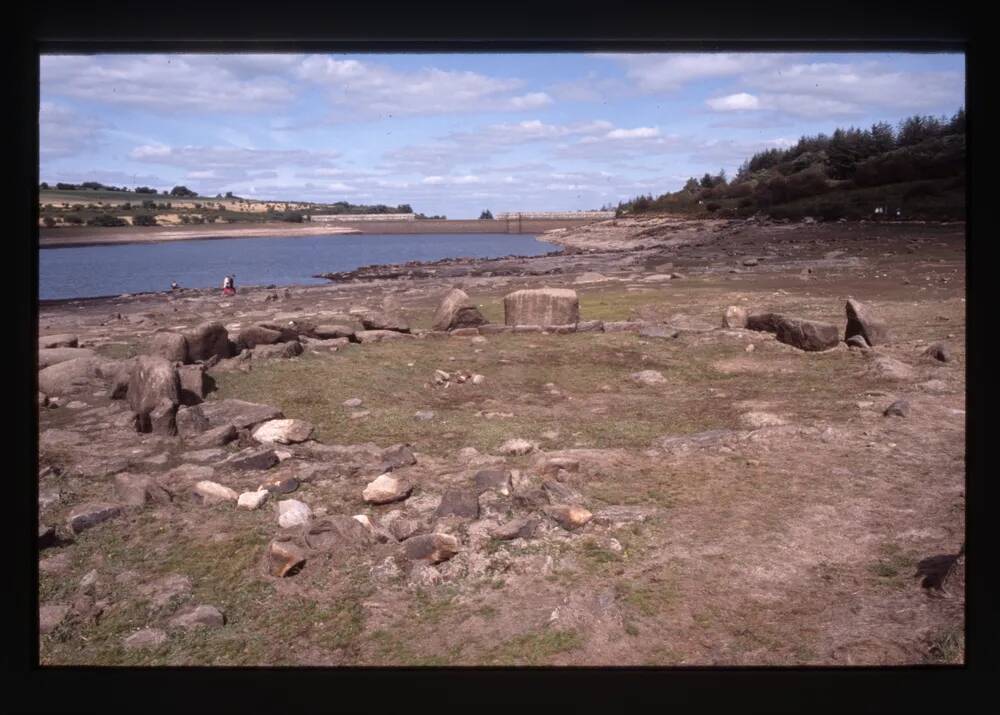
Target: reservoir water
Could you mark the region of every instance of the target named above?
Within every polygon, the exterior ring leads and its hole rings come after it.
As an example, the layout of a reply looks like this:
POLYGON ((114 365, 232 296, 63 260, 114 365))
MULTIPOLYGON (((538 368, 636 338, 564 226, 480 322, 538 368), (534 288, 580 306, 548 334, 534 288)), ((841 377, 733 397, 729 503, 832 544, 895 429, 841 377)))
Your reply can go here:
POLYGON ((346 271, 367 265, 403 263, 409 261, 430 261, 453 257, 492 258, 510 255, 535 256, 558 250, 558 246, 540 241, 533 236, 513 234, 434 234, 412 235, 343 234, 326 236, 263 237, 174 241, 170 242, 43 249, 39 251, 39 299, 56 299, 103 296, 168 290, 172 280, 184 288, 220 288, 224 275, 235 274, 237 289, 241 286, 326 284, 326 280, 311 277, 320 273, 346 271))

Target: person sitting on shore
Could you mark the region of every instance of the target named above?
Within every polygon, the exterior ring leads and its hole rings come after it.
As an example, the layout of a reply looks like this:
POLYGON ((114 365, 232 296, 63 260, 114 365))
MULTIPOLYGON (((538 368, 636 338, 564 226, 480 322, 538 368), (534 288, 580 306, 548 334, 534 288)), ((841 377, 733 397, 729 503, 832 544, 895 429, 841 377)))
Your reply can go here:
POLYGON ((179 289, 179 285, 176 281, 172 281, 170 286, 172 291, 175 291, 179 289))
POLYGON ((223 295, 229 296, 235 294, 234 281, 232 276, 228 275, 224 277, 223 284, 223 295))

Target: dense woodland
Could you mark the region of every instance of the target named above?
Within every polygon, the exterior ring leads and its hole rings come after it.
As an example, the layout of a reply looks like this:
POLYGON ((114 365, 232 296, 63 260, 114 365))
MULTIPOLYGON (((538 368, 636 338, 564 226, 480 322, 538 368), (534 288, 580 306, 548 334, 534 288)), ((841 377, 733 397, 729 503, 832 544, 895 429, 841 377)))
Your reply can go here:
POLYGON ((881 216, 906 219, 961 219, 965 214, 966 116, 963 108, 950 117, 914 116, 901 121, 896 127, 882 121, 867 129, 836 129, 831 135, 803 136, 792 148, 763 150, 745 161, 731 180, 722 172, 690 178, 681 190, 656 197, 647 194, 617 205, 618 216, 655 213, 677 213, 726 217, 747 216, 762 213, 777 218, 859 219, 881 216), (875 214, 876 207, 884 207, 884 213, 875 214))

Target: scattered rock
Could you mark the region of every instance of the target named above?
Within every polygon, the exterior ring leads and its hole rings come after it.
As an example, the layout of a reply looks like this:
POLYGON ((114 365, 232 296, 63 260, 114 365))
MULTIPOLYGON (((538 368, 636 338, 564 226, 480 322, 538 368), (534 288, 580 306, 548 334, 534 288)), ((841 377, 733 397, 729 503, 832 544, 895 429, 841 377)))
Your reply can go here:
POLYGON ((192 490, 197 499, 203 504, 207 505, 219 503, 227 501, 237 501, 239 495, 232 489, 212 481, 204 480, 196 483, 192 490))
POLYGON ((66 618, 70 612, 70 607, 66 605, 43 605, 39 607, 39 633, 44 635, 53 632, 66 618))
POLYGON ((59 334, 47 336, 39 337, 38 342, 38 346, 39 350, 57 348, 74 348, 78 347, 78 336, 73 334, 59 334))
POLYGON ((550 288, 526 289, 513 292, 504 297, 505 324, 511 326, 546 326, 575 324, 579 322, 579 301, 576 291, 570 289, 550 288))
POLYGON ((747 316, 746 325, 745 327, 750 330, 777 333, 778 325, 783 318, 780 314, 774 313, 762 313, 747 316))
POLYGON ((68 518, 68 526, 73 533, 77 534, 107 520, 118 516, 121 512, 121 506, 114 504, 95 502, 81 504, 72 509, 68 518))
POLYGON ((49 396, 51 402, 53 396, 69 395, 93 388, 104 378, 113 376, 113 372, 105 361, 95 357, 81 357, 55 364, 40 370, 38 374, 38 390, 49 396))
POLYGON ((289 537, 280 537, 271 541, 268 546, 267 553, 268 573, 272 576, 281 578, 293 575, 306 563, 306 552, 289 537))
POLYGON ((412 561, 424 561, 431 564, 436 564, 447 560, 459 552, 459 542, 455 537, 441 533, 434 533, 414 536, 403 542, 404 555, 412 561))
POLYGON ((443 493, 441 501, 435 513, 436 517, 443 517, 451 515, 471 519, 478 519, 480 511, 478 493, 474 489, 462 488, 449 488, 443 493))
POLYGON ((162 630, 151 628, 145 628, 129 636, 123 640, 123 647, 127 650, 135 650, 140 649, 155 648, 163 644, 167 638, 167 634, 162 630))
POLYGON ((354 340, 355 334, 355 329, 351 327, 343 325, 322 325, 316 327, 313 332, 316 337, 323 340, 346 338, 350 340, 354 340))
POLYGON ((248 348, 252 349, 260 345, 271 345, 283 341, 283 336, 281 331, 268 328, 261 325, 252 325, 241 329, 236 340, 236 344, 239 350, 248 348))
POLYGON ((561 526, 568 530, 574 530, 583 526, 591 520, 593 516, 591 512, 581 506, 572 504, 555 504, 543 508, 544 512, 561 526))
POLYGON ((845 332, 845 340, 855 335, 861 335, 870 346, 887 343, 889 337, 889 332, 886 324, 876 319, 869 308, 854 299, 848 299, 845 306, 847 321, 845 332))
POLYGON ((749 314, 745 308, 738 306, 728 306, 723 317, 722 326, 726 328, 737 329, 742 329, 747 327, 749 314))
POLYGON ((528 440, 517 438, 512 438, 503 443, 500 447, 498 451, 503 454, 518 456, 530 453, 537 448, 536 444, 528 440))
POLYGON ((262 443, 294 444, 305 441, 310 438, 314 429, 312 424, 303 420, 295 419, 278 419, 265 422, 256 428, 253 433, 254 439, 262 443))
POLYGON ((279 477, 265 482, 259 488, 267 491, 273 494, 286 494, 294 492, 300 487, 300 482, 296 477, 290 476, 285 477, 279 477))
POLYGON ((272 345, 260 345, 252 352, 255 359, 265 360, 270 359, 289 359, 301 355, 304 350, 301 343, 297 340, 292 340, 285 342, 272 345))
POLYGON ((208 387, 204 365, 185 365, 177 367, 177 372, 179 380, 179 397, 182 405, 196 405, 202 402, 207 394, 208 387))
POLYGON ((199 605, 187 609, 170 620, 169 624, 174 627, 189 629, 203 627, 222 627, 226 622, 224 614, 219 609, 214 606, 208 605, 199 605))
POLYGON ((347 407, 352 408, 360 407, 364 402, 359 398, 351 398, 344 401, 342 404, 347 407))
POLYGON ((338 515, 322 519, 310 524, 303 534, 303 539, 309 548, 317 551, 338 553, 371 545, 373 543, 374 529, 370 530, 356 518, 343 515, 338 515))
POLYGON ((410 339, 414 339, 414 336, 408 333, 379 329, 369 329, 355 332, 355 336, 358 341, 363 344, 395 340, 410 339))
POLYGON ((471 301, 468 295, 463 291, 456 288, 448 292, 442 300, 434 316, 432 326, 434 330, 445 331, 469 328, 475 328, 487 322, 478 309, 471 301))
POLYGON ((939 342, 931 345, 923 352, 923 355, 945 363, 953 361, 951 347, 948 344, 939 342))
POLYGON ((883 414, 886 416, 891 416, 906 417, 909 415, 910 405, 908 401, 904 400, 897 400, 886 408, 883 414))
POLYGON ((366 502, 376 504, 383 504, 401 500, 407 498, 412 490, 412 485, 406 480, 386 473, 379 476, 367 485, 363 491, 363 497, 366 502))
POLYGON ((641 321, 614 321, 610 322, 604 322, 603 328, 604 332, 639 332, 645 325, 645 323, 641 321))
POLYGON ((479 493, 489 490, 494 490, 505 496, 510 495, 511 485, 511 477, 509 471, 500 469, 491 469, 487 470, 481 470, 476 473, 474 477, 474 484, 479 493))
POLYGON ((424 421, 428 421, 433 419, 435 415, 434 411, 426 410, 417 411, 414 415, 416 419, 424 421))
POLYGON ((869 371, 874 377, 896 381, 909 380, 914 378, 914 371, 910 366, 894 358, 883 355, 878 355, 873 358, 869 366, 869 371))
POLYGON ((675 339, 680 335, 680 331, 670 327, 662 325, 645 325, 639 332, 640 337, 648 338, 675 339))
POLYGON ((191 446, 202 448, 210 448, 223 446, 237 439, 238 432, 235 426, 231 424, 227 424, 215 428, 209 429, 189 440, 191 446))
POLYGON ((300 501, 291 499, 278 502, 279 524, 282 528, 289 528, 308 524, 312 516, 312 512, 308 505, 300 501))
POLYGON ((522 538, 529 539, 533 537, 540 523, 537 518, 529 517, 520 517, 512 520, 496 528, 492 533, 493 538, 501 540, 511 540, 517 538, 522 538))
POLYGON ((148 476, 125 473, 115 474, 114 483, 114 489, 115 497, 125 504, 132 506, 143 506, 148 502, 166 504, 170 502, 170 494, 148 476))
POLYGON ((667 381, 659 371, 653 370, 644 370, 630 375, 631 379, 645 385, 650 385, 665 384, 667 381))
POLYGON ((216 427, 229 424, 238 429, 247 429, 266 421, 285 417, 282 411, 275 407, 233 399, 225 399, 205 402, 200 406, 203 413, 212 427, 216 427))
POLYGON ((155 410, 157 414, 157 434, 177 434, 175 415, 179 400, 179 379, 177 371, 173 364, 164 358, 143 355, 138 357, 132 367, 128 385, 127 398, 131 411, 137 415, 137 421, 141 431, 148 432, 153 430, 151 413, 155 410))
POLYGON ((264 470, 269 469, 275 465, 280 461, 274 450, 268 447, 260 447, 258 448, 250 447, 239 452, 224 461, 223 464, 242 470, 264 470))
POLYGON ((601 320, 592 320, 590 321, 581 321, 576 324, 576 332, 605 332, 605 323, 601 320))
POLYGON ((268 490, 262 488, 252 492, 248 491, 240 494, 237 500, 237 507, 244 508, 250 510, 256 510, 265 503, 270 493, 268 490))

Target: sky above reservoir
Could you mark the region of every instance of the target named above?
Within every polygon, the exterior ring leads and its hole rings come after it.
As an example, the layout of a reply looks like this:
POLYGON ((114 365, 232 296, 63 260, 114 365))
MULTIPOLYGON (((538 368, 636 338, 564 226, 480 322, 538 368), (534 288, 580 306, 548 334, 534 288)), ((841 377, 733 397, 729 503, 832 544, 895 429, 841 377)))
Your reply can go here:
POLYGON ((40 180, 170 188, 182 184, 207 196, 230 192, 250 198, 395 205, 408 202, 418 213, 477 218, 481 211, 587 210, 646 193, 657 195, 680 188, 688 177, 724 169, 730 177, 754 151, 793 145, 800 136, 923 114, 950 116, 964 104, 965 68, 962 54, 775 53, 561 54, 256 54, 44 55, 40 64, 40 180))

